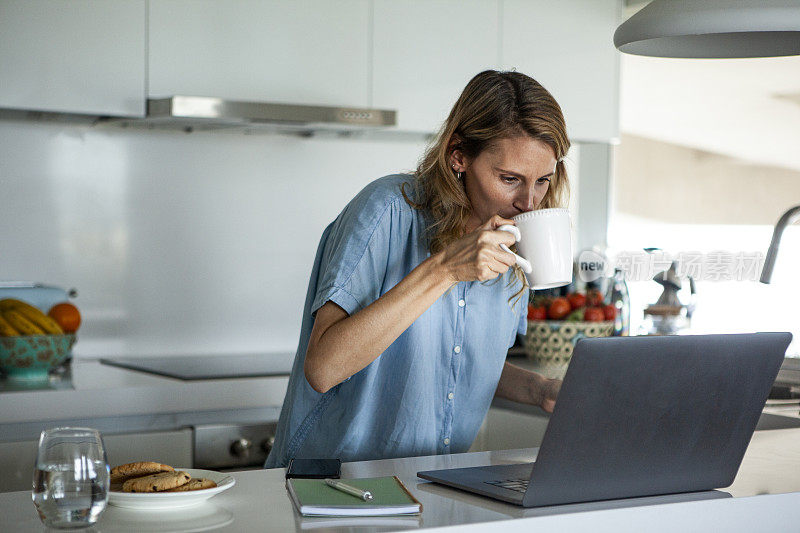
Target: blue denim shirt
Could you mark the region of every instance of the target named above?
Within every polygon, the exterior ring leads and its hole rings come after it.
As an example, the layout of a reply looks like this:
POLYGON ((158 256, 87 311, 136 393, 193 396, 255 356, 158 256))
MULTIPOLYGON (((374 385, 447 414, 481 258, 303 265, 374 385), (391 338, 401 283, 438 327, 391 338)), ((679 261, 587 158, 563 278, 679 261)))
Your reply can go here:
MULTIPOLYGON (((517 333, 525 333, 528 291, 512 306, 507 300, 522 287, 511 270, 494 282, 460 282, 439 298, 371 364, 323 394, 314 390, 305 379, 303 365, 316 310, 331 300, 351 315, 366 307, 397 284, 430 255, 425 235, 430 220, 423 211, 412 208, 400 193, 401 182, 414 180, 412 174, 381 177, 364 188, 324 231, 315 258, 305 302, 300 339, 278 425, 275 443, 264 467, 269 468, 285 466, 290 458, 335 458, 351 461, 463 452, 469 449, 487 412, 499 380, 508 349, 514 342, 517 333)), ((413 196, 411 186, 405 192, 413 196)))

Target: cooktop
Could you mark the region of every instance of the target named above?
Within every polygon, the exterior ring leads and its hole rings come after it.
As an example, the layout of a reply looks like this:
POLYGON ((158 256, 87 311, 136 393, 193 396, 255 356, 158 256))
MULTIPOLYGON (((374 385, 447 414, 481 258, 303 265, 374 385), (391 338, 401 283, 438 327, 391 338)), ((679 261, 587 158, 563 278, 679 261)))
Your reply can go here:
POLYGON ((107 358, 100 359, 101 363, 112 366, 184 380, 216 379, 279 376, 286 376, 290 374, 295 354, 287 353, 266 353, 247 355, 202 355, 157 357, 107 358))

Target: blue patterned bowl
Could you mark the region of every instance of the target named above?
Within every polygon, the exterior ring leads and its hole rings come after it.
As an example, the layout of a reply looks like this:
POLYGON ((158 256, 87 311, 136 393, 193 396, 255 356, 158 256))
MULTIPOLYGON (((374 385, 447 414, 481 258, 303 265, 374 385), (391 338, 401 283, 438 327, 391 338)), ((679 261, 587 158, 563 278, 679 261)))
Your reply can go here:
POLYGON ((9 379, 17 379, 38 380, 47 378, 48 371, 60 365, 69 357, 76 338, 74 334, 65 334, 61 335, 44 335, 0 337, 0 371, 6 373, 9 379))

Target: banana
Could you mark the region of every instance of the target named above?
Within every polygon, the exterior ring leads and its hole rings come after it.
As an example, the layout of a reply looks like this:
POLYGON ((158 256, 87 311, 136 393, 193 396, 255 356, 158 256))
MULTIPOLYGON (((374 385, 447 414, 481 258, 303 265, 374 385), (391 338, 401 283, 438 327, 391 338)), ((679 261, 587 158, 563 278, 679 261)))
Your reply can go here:
POLYGON ((0 336, 4 337, 17 336, 19 335, 19 332, 11 326, 11 324, 0 315, 0 336))
POLYGON ((3 318, 9 322, 13 328, 19 331, 23 335, 39 335, 44 334, 43 330, 24 316, 18 310, 10 309, 12 310, 7 310, 2 313, 3 318))
POLYGON ((36 326, 43 330, 47 334, 63 334, 64 332, 57 322, 34 307, 30 306, 25 307, 21 306, 18 306, 12 309, 21 314, 36 326))
POLYGON ((38 311, 40 310, 32 305, 20 300, 11 298, 6 298, 1 300, 0 301, 0 312, 13 309, 22 308, 26 308, 38 311))
POLYGON ((20 300, 12 299, 4 299, 0 301, 0 312, 11 310, 17 311, 25 318, 39 328, 46 334, 63 334, 64 332, 57 322, 50 317, 46 315, 36 307, 20 300))

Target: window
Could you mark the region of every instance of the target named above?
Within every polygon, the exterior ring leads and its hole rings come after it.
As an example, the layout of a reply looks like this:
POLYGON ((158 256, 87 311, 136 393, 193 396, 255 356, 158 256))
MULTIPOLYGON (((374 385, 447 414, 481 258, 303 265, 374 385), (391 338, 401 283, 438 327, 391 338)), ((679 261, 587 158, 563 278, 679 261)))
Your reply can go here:
MULTIPOLYGON (((696 281, 697 303, 690 330, 694 333, 728 333, 762 331, 791 331, 795 339, 787 354, 800 356, 800 284, 794 275, 800 264, 800 227, 788 227, 784 232, 771 284, 759 283, 761 266, 771 239, 774 224, 785 210, 800 203, 800 172, 752 165, 726 157, 641 138, 625 137, 617 150, 613 209, 609 230, 609 255, 642 253, 644 247, 659 247, 674 258, 682 252, 697 252, 703 267, 696 281), (738 265, 733 267, 733 279, 725 279, 724 257, 732 258, 738 265), (742 264, 743 258, 750 258, 761 254, 757 267, 742 264)), ((655 303, 662 291, 661 286, 648 279, 629 280, 631 299, 631 333, 639 333, 643 320, 643 310, 648 304, 655 303)), ((688 303, 688 282, 679 294, 683 303, 688 303)))

